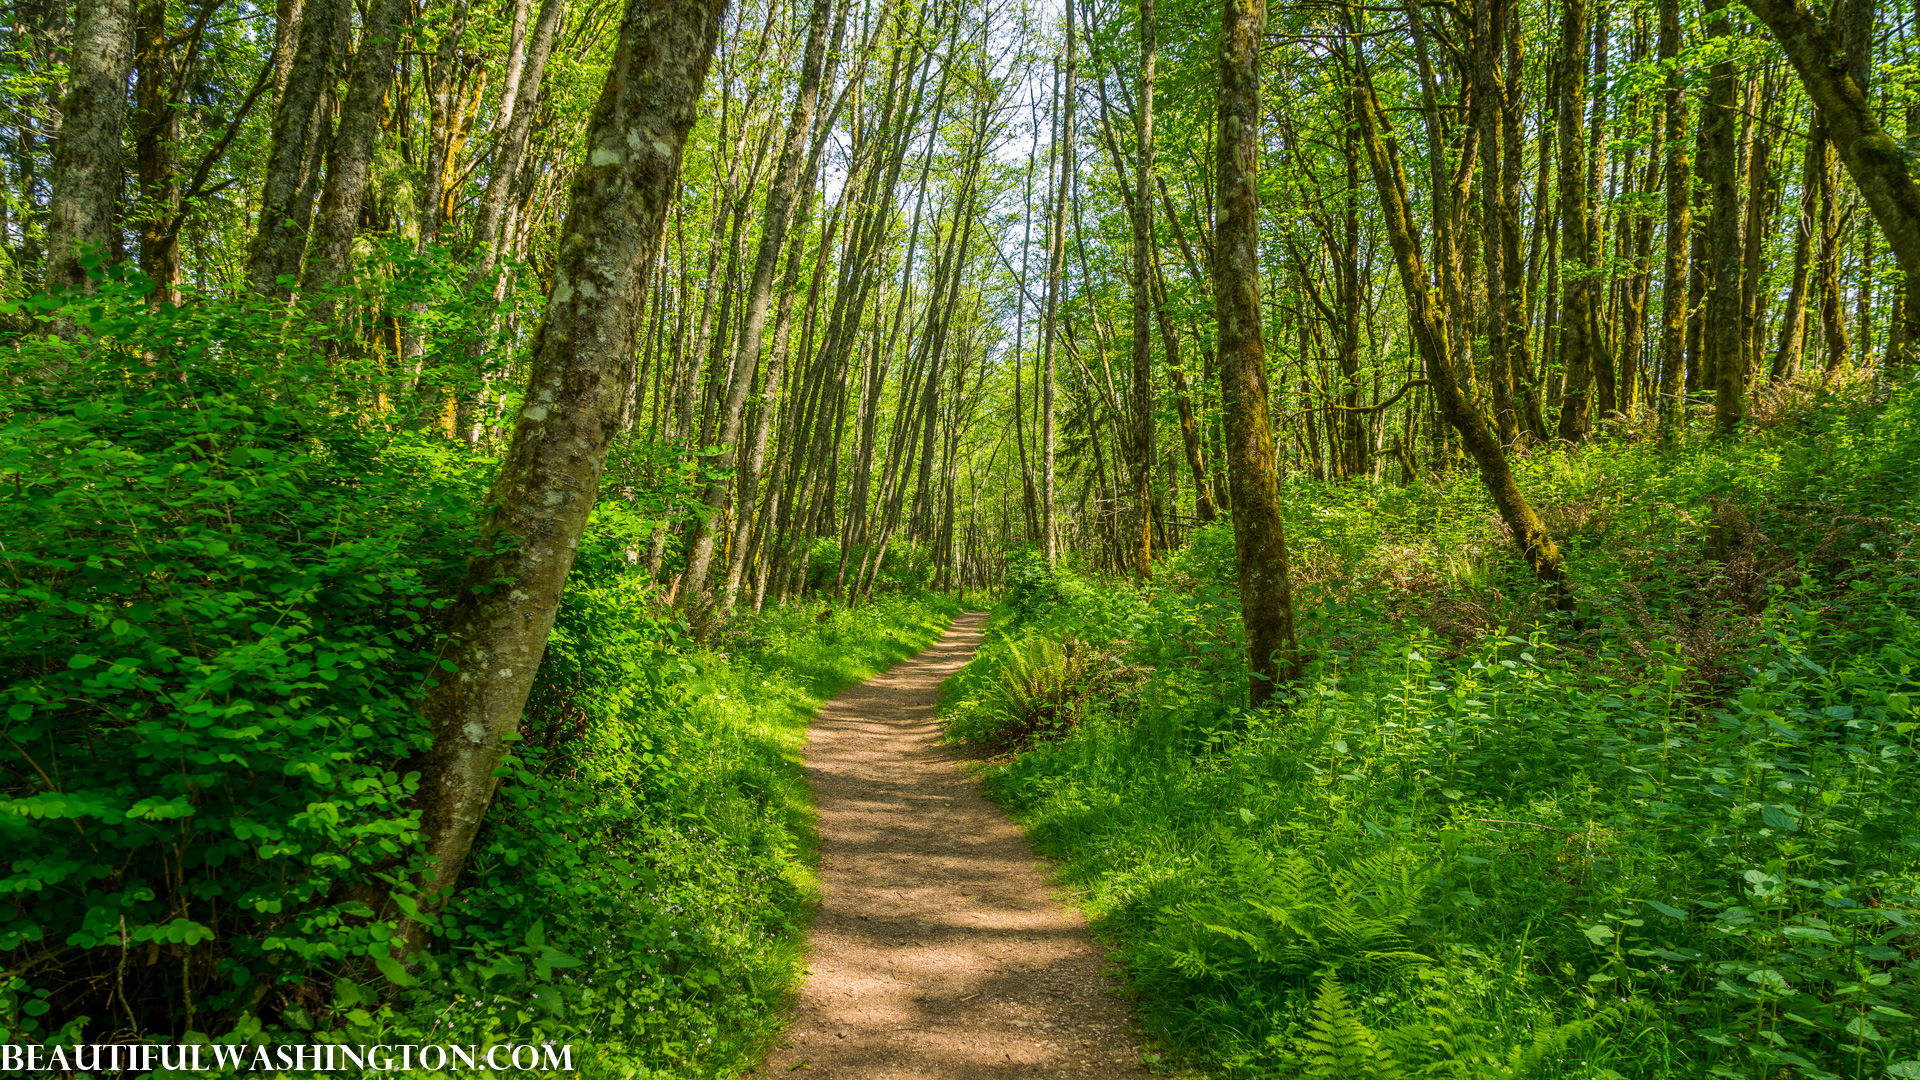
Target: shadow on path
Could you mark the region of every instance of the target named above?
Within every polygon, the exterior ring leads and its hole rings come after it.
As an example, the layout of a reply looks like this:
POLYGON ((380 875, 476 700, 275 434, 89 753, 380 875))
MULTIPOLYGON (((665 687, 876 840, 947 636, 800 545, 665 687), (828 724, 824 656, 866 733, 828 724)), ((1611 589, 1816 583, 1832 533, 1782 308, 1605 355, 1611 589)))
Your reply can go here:
POLYGON ((809 977, 796 1003, 794 1024, 757 1076, 816 1076, 866 1080, 962 1080, 1041 1077, 1144 1077, 1126 1008, 1081 917, 1051 888, 1049 874, 1020 831, 958 767, 962 752, 940 743, 939 688, 978 648, 985 615, 962 615, 937 645, 824 705, 810 733, 806 762, 820 812, 820 869, 825 899, 809 937, 809 977))

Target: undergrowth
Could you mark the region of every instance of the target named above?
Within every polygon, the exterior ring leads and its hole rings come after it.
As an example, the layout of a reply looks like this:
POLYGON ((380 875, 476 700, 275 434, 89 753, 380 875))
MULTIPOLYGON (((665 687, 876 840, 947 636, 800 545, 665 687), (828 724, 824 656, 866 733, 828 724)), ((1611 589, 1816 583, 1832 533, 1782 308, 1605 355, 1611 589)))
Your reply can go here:
POLYGON ((57 338, 23 339, 0 356, 0 673, 0 1042, 285 1044, 572 1043, 578 1069, 600 1077, 729 1077, 754 1062, 799 971, 798 933, 812 890, 809 801, 798 756, 813 706, 926 646, 959 608, 943 597, 903 588, 848 610, 799 605, 733 619, 701 645, 656 593, 640 558, 668 503, 696 491, 698 478, 677 448, 624 439, 617 445, 497 798, 421 970, 410 973, 388 955, 393 926, 368 903, 419 869, 417 775, 405 764, 426 745, 416 701, 433 672, 437 614, 458 586, 493 463, 378 411, 340 408, 338 391, 368 376, 361 360, 322 354, 296 316, 221 301, 149 310, 135 284, 109 279, 75 316, 88 328, 84 349, 57 338))
POLYGON ((1859 406, 1824 397, 1777 411, 1765 429, 1731 443, 1701 439, 1666 457, 1644 442, 1536 455, 1521 464, 1523 483, 1566 544, 1588 622, 1574 628, 1540 606, 1472 475, 1400 487, 1295 483, 1285 494, 1309 670, 1278 708, 1248 710, 1229 527, 1206 529, 1141 589, 1031 562, 1017 568, 982 650, 949 691, 950 733, 1001 755, 987 773, 992 791, 1027 823, 1126 958, 1149 1025, 1180 1056, 1212 1077, 1920 1077, 1920 803, 1916 803, 1920 619, 1913 527, 1920 508, 1920 394, 1859 406), (1039 642, 1073 643, 1089 664, 1039 642))

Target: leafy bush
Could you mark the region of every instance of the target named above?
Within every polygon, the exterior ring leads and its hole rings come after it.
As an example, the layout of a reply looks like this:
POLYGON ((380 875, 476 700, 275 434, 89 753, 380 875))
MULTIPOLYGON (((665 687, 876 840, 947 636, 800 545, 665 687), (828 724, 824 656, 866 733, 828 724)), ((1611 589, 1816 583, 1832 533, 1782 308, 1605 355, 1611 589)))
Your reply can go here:
POLYGON ((148 311, 131 286, 111 283, 84 325, 95 337, 84 349, 54 338, 27 338, 8 354, 0 386, 0 509, 9 523, 0 593, 0 656, 7 720, 0 756, 0 839, 12 871, 0 884, 0 955, 7 957, 0 1016, 16 1036, 42 1037, 91 1023, 124 1031, 207 1029, 268 1002, 319 970, 385 950, 386 936, 358 891, 381 887, 372 875, 413 852, 416 812, 404 805, 414 781, 401 764, 425 745, 412 698, 429 675, 435 617, 471 549, 471 521, 485 476, 469 463, 400 428, 335 411, 315 390, 341 375, 309 357, 259 363, 286 341, 274 317, 223 304, 148 311))
POLYGON ((11 1041, 213 1040, 230 1044, 573 1041, 593 1076, 733 1076, 761 1049, 800 970, 798 933, 814 886, 807 865, 810 815, 798 754, 814 704, 924 647, 956 610, 946 599, 903 591, 830 617, 800 606, 739 618, 707 649, 656 599, 640 558, 667 506, 701 478, 653 446, 617 446, 496 801, 420 971, 410 974, 388 957, 390 927, 371 915, 419 859, 408 759, 426 746, 415 698, 434 675, 435 614, 457 588, 492 463, 383 413, 373 392, 349 410, 334 391, 341 383, 380 386, 381 372, 347 355, 321 356, 286 313, 213 302, 149 311, 138 281, 111 280, 63 313, 82 320, 82 346, 44 337, 18 341, 0 373, 0 495, 10 526, 0 552, 0 650, 7 721, 0 744, 0 965, 0 1027, 11 1041))

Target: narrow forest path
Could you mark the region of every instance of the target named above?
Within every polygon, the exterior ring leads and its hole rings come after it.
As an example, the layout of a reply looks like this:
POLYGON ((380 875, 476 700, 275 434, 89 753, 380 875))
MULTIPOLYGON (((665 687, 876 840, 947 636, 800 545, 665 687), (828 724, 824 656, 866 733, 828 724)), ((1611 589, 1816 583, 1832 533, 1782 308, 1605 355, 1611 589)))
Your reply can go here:
POLYGON ((1144 1077, 1124 1003, 1083 920, 1063 899, 1020 829, 957 766, 963 755, 940 741, 939 688, 978 648, 985 614, 960 617, 940 641, 916 657, 826 703, 811 731, 806 761, 820 811, 820 867, 825 899, 809 937, 809 976, 797 1002, 793 1026, 758 1076, 815 1075, 864 1080, 961 1080, 1066 1076, 1144 1077))

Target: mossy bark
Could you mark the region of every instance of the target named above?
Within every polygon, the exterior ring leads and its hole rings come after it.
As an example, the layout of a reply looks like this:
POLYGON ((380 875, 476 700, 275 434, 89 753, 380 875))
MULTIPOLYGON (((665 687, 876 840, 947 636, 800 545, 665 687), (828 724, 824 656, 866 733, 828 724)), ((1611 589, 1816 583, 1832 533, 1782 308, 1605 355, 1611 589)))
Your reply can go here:
POLYGON ((1217 321, 1217 347, 1225 416, 1227 465, 1243 619, 1249 649, 1250 697, 1255 706, 1268 700, 1278 686, 1296 676, 1299 664, 1291 599, 1288 557, 1278 496, 1260 303, 1258 165, 1259 126, 1261 118, 1259 48, 1266 15, 1265 0, 1226 0, 1223 6, 1216 162, 1218 195, 1212 265, 1217 321))
POLYGON ((1387 138, 1371 83, 1364 70, 1356 75, 1353 95, 1372 172, 1407 302, 1410 327, 1443 416, 1460 435, 1461 443, 1474 460, 1499 512, 1524 560, 1550 592, 1555 607, 1566 612, 1575 609, 1574 595, 1561 553, 1516 482, 1493 427, 1460 386, 1449 351, 1444 314, 1433 300, 1406 194, 1405 175, 1396 151, 1387 138))

